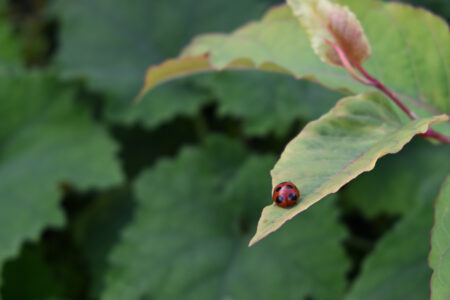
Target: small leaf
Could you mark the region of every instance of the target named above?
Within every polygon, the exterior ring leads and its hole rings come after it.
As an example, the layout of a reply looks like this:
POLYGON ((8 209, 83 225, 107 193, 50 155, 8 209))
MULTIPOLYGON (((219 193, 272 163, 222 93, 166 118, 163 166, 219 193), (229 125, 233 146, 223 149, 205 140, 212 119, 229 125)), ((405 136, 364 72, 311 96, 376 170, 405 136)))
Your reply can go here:
POLYGON ((448 176, 444 182, 435 204, 435 223, 432 231, 431 250, 429 257, 429 265, 433 270, 433 274, 431 280, 431 300, 448 299, 450 296, 450 176, 448 176))
POLYGON ((340 47, 348 59, 354 66, 362 64, 370 55, 371 51, 369 43, 362 27, 358 19, 348 7, 339 5, 327 0, 287 0, 288 3, 304 28, 307 33, 313 48, 317 55, 325 62, 338 66, 344 66, 338 54, 335 50, 327 41, 332 41, 340 47))
POLYGON ((110 257, 110 268, 102 298, 106 300, 119 299, 135 300, 150 297, 157 299, 303 299, 309 296, 315 299, 333 299, 342 297, 345 286, 345 274, 348 264, 341 242, 346 232, 338 222, 338 213, 332 200, 320 204, 317 209, 296 220, 292 227, 286 228, 252 249, 245 246, 250 234, 250 227, 258 218, 256 207, 261 207, 271 198, 266 196, 270 192, 268 171, 274 162, 274 157, 269 155, 262 156, 248 155, 238 143, 222 137, 215 137, 207 140, 201 147, 186 148, 174 159, 162 160, 154 167, 143 173, 134 186, 138 204, 137 215, 123 233, 121 242, 117 244, 110 257), (325 220, 320 215, 327 215, 325 220))
POLYGON ((291 181, 300 189, 301 201, 295 206, 289 209, 280 208, 274 205, 267 206, 263 211, 256 233, 249 244, 252 245, 280 227, 299 213, 305 210, 328 194, 337 192, 341 187, 362 173, 373 169, 377 159, 389 153, 396 153, 417 134, 425 132, 431 124, 449 120, 446 115, 412 121, 407 118, 390 100, 378 93, 370 93, 347 98, 340 101, 330 112, 319 119, 308 124, 297 137, 289 143, 271 173, 273 186, 284 181, 291 181))

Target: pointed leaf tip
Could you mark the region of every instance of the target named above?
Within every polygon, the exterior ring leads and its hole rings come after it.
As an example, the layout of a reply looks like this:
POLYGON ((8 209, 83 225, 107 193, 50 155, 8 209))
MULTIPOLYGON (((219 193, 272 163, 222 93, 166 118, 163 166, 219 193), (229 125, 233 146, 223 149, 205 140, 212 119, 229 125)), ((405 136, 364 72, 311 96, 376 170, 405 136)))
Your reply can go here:
POLYGON ((371 55, 371 48, 363 29, 359 21, 355 15, 348 7, 339 5, 326 0, 287 0, 289 5, 298 18, 300 23, 307 33, 312 47, 321 60, 327 63, 337 66, 344 67, 344 66, 338 53, 326 40, 332 41, 339 46, 353 65, 360 65, 371 55))
POLYGON ((286 222, 327 196, 336 192, 343 186, 364 172, 372 170, 377 160, 387 154, 399 152, 415 135, 426 132, 430 125, 448 120, 448 115, 443 115, 420 119, 412 121, 404 115, 402 111, 386 97, 379 93, 367 93, 342 99, 331 111, 317 120, 309 123, 298 136, 288 144, 271 173, 273 186, 286 180, 292 181, 299 189, 302 196, 301 201, 290 209, 283 209, 273 205, 266 206, 263 210, 255 235, 250 242, 250 246, 277 230, 286 222))

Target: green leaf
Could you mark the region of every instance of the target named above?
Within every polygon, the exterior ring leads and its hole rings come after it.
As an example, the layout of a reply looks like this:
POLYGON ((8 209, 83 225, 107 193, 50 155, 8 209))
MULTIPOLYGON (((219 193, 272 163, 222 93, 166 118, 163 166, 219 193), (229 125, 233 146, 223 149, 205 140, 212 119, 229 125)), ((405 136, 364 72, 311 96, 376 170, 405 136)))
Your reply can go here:
POLYGON ((106 112, 109 119, 127 123, 137 120, 153 126, 160 117, 164 121, 178 113, 183 105, 194 106, 198 110, 205 96, 199 91, 189 90, 182 86, 174 86, 164 91, 155 93, 151 96, 155 103, 166 103, 163 105, 153 105, 133 107, 132 103, 141 85, 147 66, 161 61, 178 53, 179 49, 197 34, 211 30, 216 32, 227 31, 252 18, 258 17, 267 7, 266 2, 257 0, 243 0, 231 3, 220 0, 207 0, 197 1, 194 6, 191 0, 137 0, 131 5, 120 0, 88 0, 72 1, 58 0, 52 7, 51 12, 57 17, 59 26, 59 49, 54 63, 61 69, 63 78, 74 79, 84 79, 90 88, 107 93, 106 112), (147 121, 148 117, 155 121, 147 121), (157 106, 157 110, 152 109, 157 106))
POLYGON ((450 250, 450 236, 449 232, 450 226, 450 176, 448 176, 443 184, 435 205, 435 223, 432 231, 431 250, 429 257, 429 263, 433 271, 431 282, 431 299, 435 300, 442 299, 448 299, 450 296, 450 250))
POLYGON ((24 241, 37 239, 44 228, 51 226, 62 226, 64 219, 59 202, 63 185, 72 185, 82 190, 107 187, 121 182, 122 178, 119 165, 116 159, 117 146, 102 127, 92 121, 88 111, 74 102, 74 91, 59 84, 52 75, 29 71, 28 73, 12 73, 7 77, 2 77, 0 81, 0 97, 2 104, 0 111, 0 142, 1 146, 0 157, 0 219, 9 226, 0 226, 0 267, 5 260, 14 256, 24 241))
POLYGON ((264 208, 256 233, 249 244, 252 245, 280 227, 286 222, 330 193, 335 193, 344 185, 362 173, 373 169, 377 160, 388 153, 396 153, 417 134, 425 132, 431 124, 448 120, 446 115, 436 117, 411 121, 389 99, 378 93, 369 93, 341 100, 331 111, 319 119, 308 124, 297 137, 289 143, 271 173, 273 186, 284 181, 292 181, 299 189, 301 194, 300 201, 297 205, 289 209, 280 208, 273 204, 264 208))
POLYGON ((427 254, 429 251, 429 237, 433 219, 432 196, 430 200, 419 208, 414 209, 406 216, 389 232, 378 242, 375 249, 366 259, 363 264, 362 271, 351 288, 349 294, 343 299, 350 300, 377 300, 381 299, 386 300, 393 300, 404 299, 417 300, 428 299, 429 295, 429 280, 431 273, 427 265, 427 254))
POLYGON ((450 162, 448 159, 450 152, 448 145, 432 146, 428 143, 418 138, 406 146, 401 152, 394 156, 388 156, 384 157, 377 162, 377 167, 369 173, 362 174, 346 187, 344 200, 351 208, 356 208, 369 218, 374 218, 384 213, 395 215, 402 215, 409 212, 413 208, 423 203, 423 200, 429 192, 438 190, 445 177, 450 173, 450 162), (379 191, 382 186, 382 192, 379 191))
POLYGON ((354 65, 361 65, 370 55, 371 51, 369 43, 362 27, 356 16, 347 7, 336 4, 326 0, 287 0, 287 2, 307 33, 312 47, 321 60, 327 63, 338 66, 344 66, 337 52, 327 41, 331 41, 340 47, 350 62, 354 65))
MULTIPOLYGON (((198 85, 209 89, 218 103, 218 115, 236 117, 242 121, 244 134, 252 136, 261 136, 270 133, 274 133, 278 136, 284 135, 291 127, 295 120, 309 120, 317 118, 331 108, 335 103, 337 99, 341 98, 342 94, 330 91, 308 81, 298 81, 290 77, 277 74, 258 72, 224 72, 209 76, 201 76, 195 80, 198 85)), ((140 105, 146 105, 155 101, 149 98, 148 101, 143 101, 140 105)), ((153 91, 159 91, 159 87, 153 91)))
POLYGON ((249 249, 246 244, 250 231, 249 227, 257 220, 257 208, 270 201, 269 179, 267 173, 274 161, 272 156, 248 156, 240 146, 228 139, 213 137, 199 148, 185 148, 176 159, 160 161, 156 166, 142 174, 134 186, 138 202, 137 216, 124 232, 122 240, 110 255, 111 267, 102 299, 139 299, 151 297, 157 299, 252 299, 301 299, 309 295, 317 299, 334 299, 342 295, 345 284, 345 271, 348 265, 340 242, 346 233, 337 222, 337 212, 331 199, 295 222, 291 228, 287 228, 254 248, 249 249), (320 215, 328 215, 325 219, 320 215))
MULTIPOLYGON (((450 37, 447 24, 441 19, 423 10, 400 4, 375 1, 348 0, 340 2, 350 7, 358 17, 371 43, 373 54, 365 63, 365 69, 386 85, 418 116, 425 117, 442 113, 450 113, 450 77, 448 73, 450 66, 450 37)), ((198 37, 188 46, 178 58, 170 60, 149 69, 141 95, 157 85, 172 79, 190 74, 227 69, 254 69, 287 73, 297 78, 306 78, 318 81, 330 88, 344 90, 355 94, 372 89, 354 80, 344 69, 323 64, 314 53, 310 46, 307 36, 287 6, 280 6, 269 11, 261 21, 248 24, 228 35, 222 34, 211 34, 198 37)), ((450 122, 437 125, 435 130, 450 136, 450 122)))

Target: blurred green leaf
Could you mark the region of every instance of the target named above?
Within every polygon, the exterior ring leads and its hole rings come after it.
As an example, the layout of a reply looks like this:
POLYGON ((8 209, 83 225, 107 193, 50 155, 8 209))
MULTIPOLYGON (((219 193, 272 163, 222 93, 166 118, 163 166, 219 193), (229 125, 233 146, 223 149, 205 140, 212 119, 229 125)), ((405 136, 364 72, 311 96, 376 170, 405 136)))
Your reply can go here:
MULTIPOLYGON (((176 55, 185 44, 196 34, 207 31, 227 31, 251 19, 259 16, 267 7, 266 1, 244 0, 232 3, 220 0, 199 0, 193 4, 192 0, 136 0, 132 4, 117 0, 92 0, 70 1, 60 0, 55 2, 51 10, 60 22, 59 49, 56 58, 56 63, 61 69, 63 78, 83 78, 91 88, 105 92, 110 96, 106 104, 108 116, 116 120, 128 122, 137 119, 146 123, 148 118, 158 118, 159 114, 176 114, 184 104, 198 110, 203 93, 181 87, 178 91, 174 85, 169 90, 153 93, 152 98, 157 103, 165 103, 157 106, 157 110, 152 110, 156 105, 132 107, 132 102, 139 90, 147 66, 158 62, 168 57, 176 55), (144 112, 133 112, 139 110, 144 112)), ((149 121, 149 126, 155 123, 149 121)))
POLYGON ((210 92, 206 90, 200 90, 190 85, 185 80, 180 82, 174 82, 158 89, 156 89, 146 95, 149 101, 142 102, 132 107, 131 98, 130 99, 130 109, 124 109, 122 104, 115 102, 108 104, 109 108, 118 112, 116 121, 120 120, 122 124, 130 125, 137 121, 143 125, 146 129, 153 129, 170 121, 176 116, 195 116, 200 108, 205 104, 211 102, 212 98, 210 92))
POLYGON ((401 299, 416 300, 428 299, 429 295, 429 284, 431 273, 427 265, 427 255, 429 251, 430 229, 433 222, 433 213, 432 200, 437 191, 435 191, 427 196, 428 199, 424 199, 424 204, 419 207, 414 208, 389 232, 378 241, 376 247, 373 251, 366 259, 363 265, 361 274, 357 278, 345 299, 350 300, 354 299, 358 300, 362 299, 367 300, 397 300, 401 299))
POLYGON ((369 218, 373 218, 383 213, 395 214, 393 215, 408 213, 411 209, 423 203, 426 195, 433 191, 438 190, 446 175, 450 173, 450 150, 447 145, 433 146, 423 141, 416 140, 405 147, 398 155, 384 157, 378 162, 376 167, 372 172, 363 174, 349 184, 348 188, 345 191, 345 200, 352 208, 356 208, 369 218))
POLYGON ((176 159, 160 161, 155 167, 142 174, 135 186, 138 203, 137 215, 129 227, 124 231, 122 239, 110 257, 112 267, 107 278, 103 299, 210 299, 214 298, 251 299, 301 299, 308 295, 318 299, 334 299, 342 295, 345 284, 345 271, 348 265, 340 243, 345 235, 343 228, 337 223, 337 213, 332 201, 325 202, 295 222, 292 227, 285 229, 254 248, 246 248, 251 228, 257 218, 257 209, 271 200, 269 180, 267 173, 274 161, 273 156, 247 156, 243 149, 231 140, 216 137, 209 139, 201 148, 185 148, 176 159))
POLYGON ((26 300, 31 299, 38 300, 63 299, 63 285, 55 275, 45 259, 42 247, 34 246, 32 247, 24 247, 20 254, 20 256, 13 261, 7 262, 3 270, 4 276, 4 284, 0 298, 7 300, 22 299, 26 300))
POLYGON ((402 2, 407 3, 430 10, 434 13, 441 16, 446 19, 447 23, 450 21, 450 2, 446 0, 387 0, 385 1, 402 2))
POLYGON ((104 129, 92 121, 88 111, 74 102, 74 93, 72 89, 60 85, 54 76, 38 72, 18 73, 0 78, 0 97, 2 104, 0 108, 0 145, 0 219, 5 226, 0 226, 0 266, 7 259, 15 256, 23 241, 37 239, 44 228, 51 226, 62 226, 64 219, 59 202, 63 184, 73 185, 82 190, 107 187, 121 182, 122 176, 116 157, 117 147, 104 129))
POLYGON ((273 186, 285 181, 292 181, 300 190, 300 202, 295 206, 289 209, 280 208, 274 204, 265 207, 262 213, 255 236, 251 239, 250 246, 279 228, 286 222, 329 194, 337 192, 341 187, 362 173, 373 169, 377 160, 388 153, 396 153, 417 134, 425 132, 431 124, 448 120, 446 115, 412 121, 391 101, 381 94, 377 93, 367 93, 341 100, 331 111, 319 119, 308 124, 297 137, 288 144, 271 173, 273 186))
MULTIPOLYGON (((360 20, 372 46, 373 54, 365 63, 365 67, 370 73, 383 82, 401 98, 418 116, 425 117, 442 113, 450 113, 449 88, 449 78, 447 71, 450 67, 450 61, 445 58, 450 56, 450 37, 447 24, 441 19, 428 12, 405 5, 378 1, 342 0, 343 4, 348 5, 360 20)), ((170 60, 149 69, 141 94, 159 84, 174 78, 192 73, 230 69, 255 69, 288 73, 297 78, 306 78, 316 80, 333 89, 341 89, 356 93, 372 89, 351 78, 344 69, 330 66, 321 62, 312 50, 306 35, 288 7, 281 6, 269 11, 262 21, 248 24, 228 35, 222 34, 211 34, 198 37, 185 49, 179 58, 170 60)), ((435 128, 442 133, 450 135, 450 123, 442 123, 435 128)))
MULTIPOLYGON (((307 81, 298 81, 290 77, 277 74, 258 72, 226 72, 208 76, 202 76, 195 80, 198 84, 210 89, 219 103, 218 108, 219 115, 236 117, 242 120, 244 133, 253 136, 260 136, 270 133, 274 133, 278 136, 284 135, 296 119, 309 120, 317 118, 332 107, 342 94, 333 92, 307 81)), ((155 102, 150 98, 140 103, 144 106, 149 102, 155 102)))
POLYGON ((434 272, 433 273, 431 281, 431 299, 435 300, 446 299, 450 298, 450 236, 449 232, 450 226, 450 176, 448 176, 444 182, 435 204, 435 223, 432 231, 431 250, 429 257, 429 263, 434 272))

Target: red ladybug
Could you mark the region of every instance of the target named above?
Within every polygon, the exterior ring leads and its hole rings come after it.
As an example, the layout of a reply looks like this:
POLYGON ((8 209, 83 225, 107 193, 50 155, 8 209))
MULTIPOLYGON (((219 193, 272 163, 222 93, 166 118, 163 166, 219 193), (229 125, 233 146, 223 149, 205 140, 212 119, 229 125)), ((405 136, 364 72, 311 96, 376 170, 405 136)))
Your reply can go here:
POLYGON ((300 196, 300 194, 298 188, 291 182, 282 182, 276 186, 273 192, 273 196, 272 197, 275 204, 279 206, 284 208, 289 207, 296 204, 297 201, 300 196))

